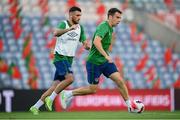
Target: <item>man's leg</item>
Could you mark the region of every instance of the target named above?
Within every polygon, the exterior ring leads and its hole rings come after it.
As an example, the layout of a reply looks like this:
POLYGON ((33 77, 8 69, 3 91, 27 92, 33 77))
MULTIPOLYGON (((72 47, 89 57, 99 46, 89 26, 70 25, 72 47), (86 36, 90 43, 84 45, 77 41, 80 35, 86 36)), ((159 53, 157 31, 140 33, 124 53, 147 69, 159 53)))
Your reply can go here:
POLYGON ((69 102, 71 102, 71 100, 70 100, 72 97, 73 96, 93 94, 96 93, 98 86, 99 81, 98 79, 102 72, 100 71, 100 67, 97 65, 95 65, 91 63, 87 62, 86 64, 86 68, 88 77, 88 81, 90 85, 88 86, 78 88, 71 91, 67 91, 61 92, 61 104, 64 109, 66 109, 68 106, 69 102))
POLYGON ((109 76, 111 79, 112 80, 115 82, 118 87, 118 89, 122 96, 125 101, 129 99, 128 90, 124 82, 124 81, 119 72, 114 72, 116 73, 113 73, 109 76))
POLYGON ((79 96, 92 94, 96 93, 98 86, 99 85, 90 85, 88 86, 82 87, 75 89, 71 91, 72 90, 65 90, 61 92, 61 104, 63 109, 67 109, 67 108, 70 104, 73 97, 74 96, 79 96))
POLYGON ((58 84, 60 82, 57 80, 55 81, 54 81, 50 88, 45 92, 42 94, 40 99, 32 106, 31 105, 30 112, 31 112, 35 115, 38 115, 39 113, 39 109, 44 103, 46 97, 52 93, 58 84))
POLYGON ((75 96, 80 95, 84 95, 96 93, 98 87, 99 79, 99 78, 102 73, 102 72, 99 65, 96 65, 92 63, 88 62, 86 64, 87 76, 88 82, 90 85, 85 87, 81 87, 76 89, 72 91, 72 95, 75 96))
POLYGON ((54 91, 54 92, 58 94, 59 93, 63 90, 68 86, 71 84, 72 84, 74 77, 73 79, 73 74, 69 73, 71 74, 69 74, 65 76, 65 80, 64 80, 58 84, 54 91))
POLYGON ((73 76, 71 73, 65 76, 65 80, 61 81, 56 87, 50 96, 49 96, 45 98, 45 102, 46 108, 50 111, 52 111, 52 106, 53 102, 57 95, 58 94, 73 82, 73 76))
POLYGON ((44 93, 43 94, 40 99, 44 102, 46 97, 52 94, 52 93, 60 82, 59 80, 55 80, 57 81, 53 81, 53 83, 51 87, 44 93))
POLYGON ((131 102, 129 98, 128 90, 124 82, 124 81, 119 72, 115 72, 113 73, 109 76, 111 79, 112 80, 115 82, 118 87, 118 89, 121 94, 121 95, 123 98, 128 108, 128 111, 131 112, 133 111, 131 111, 132 109, 131 102))
POLYGON ((96 93, 98 86, 99 85, 88 85, 90 86, 81 87, 73 90, 72 93, 73 96, 78 96, 85 95, 92 94, 96 93))
POLYGON ((115 82, 118 88, 118 89, 122 96, 128 108, 128 111, 130 107, 131 109, 131 102, 129 98, 128 90, 126 86, 122 77, 118 71, 116 65, 113 63, 107 63, 102 67, 103 71, 102 69, 104 75, 107 77, 108 77, 115 82))

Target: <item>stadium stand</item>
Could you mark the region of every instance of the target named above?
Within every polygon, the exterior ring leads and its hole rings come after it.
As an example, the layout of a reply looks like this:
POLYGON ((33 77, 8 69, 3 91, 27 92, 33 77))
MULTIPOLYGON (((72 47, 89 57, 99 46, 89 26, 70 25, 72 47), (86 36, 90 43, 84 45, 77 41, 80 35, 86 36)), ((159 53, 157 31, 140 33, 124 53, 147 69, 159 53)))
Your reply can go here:
MULTIPOLYGON (((66 13, 68 8, 66 0, 9 0, 5 1, 0 1, 0 38, 2 49, 0 52, 0 88, 29 89, 45 89, 49 87, 53 78, 55 69, 52 62, 51 53, 52 46, 48 47, 46 46, 54 39, 51 33, 51 28, 56 27, 59 21, 65 19, 64 13, 66 13), (17 67, 11 66, 12 62, 17 67)), ((130 89, 153 88, 166 88, 173 87, 180 79, 180 54, 174 53, 172 49, 164 47, 161 43, 154 39, 142 30, 142 26, 135 23, 128 23, 122 22, 115 30, 117 39, 115 45, 111 54, 112 58, 118 58, 114 61, 120 67, 119 63, 123 63, 124 77, 127 82, 131 84, 130 89)), ((90 1, 88 0, 78 0, 76 4, 83 9, 82 23, 85 27, 85 29, 88 39, 92 39, 93 34, 95 30, 98 19, 98 14, 94 5, 95 0, 90 1)), ((85 60, 88 52, 83 49, 79 46, 77 53, 78 54, 73 64, 73 68, 75 79, 74 83, 68 88, 75 88, 80 86, 87 85, 86 71, 85 66, 85 60)), ((151 14, 158 15, 162 13, 166 13, 167 7, 163 0, 144 0, 140 2, 139 0, 134 0, 133 5, 139 9, 147 10, 147 14, 151 14)), ((121 8, 125 2, 125 0, 119 0, 121 1, 114 0, 110 4, 108 0, 102 0, 102 2, 105 6, 106 10, 112 7, 116 7, 121 8)), ((116 87, 113 82, 109 80, 104 80, 107 78, 101 77, 100 88, 105 89, 105 88, 112 89, 116 87)), ((179 8, 178 0, 174 0, 175 12, 179 14, 179 8)), ((175 19, 179 19, 179 15, 177 15, 175 19)), ((176 27, 179 28, 179 22, 176 27)))

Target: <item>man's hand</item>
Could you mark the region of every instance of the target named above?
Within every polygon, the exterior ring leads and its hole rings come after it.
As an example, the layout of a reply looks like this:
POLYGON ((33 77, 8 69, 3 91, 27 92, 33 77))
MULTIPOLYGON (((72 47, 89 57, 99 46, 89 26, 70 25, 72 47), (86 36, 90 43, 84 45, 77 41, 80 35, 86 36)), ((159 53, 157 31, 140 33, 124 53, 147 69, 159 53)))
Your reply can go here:
POLYGON ((71 30, 75 30, 78 26, 79 25, 75 24, 73 25, 69 28, 69 32, 71 30))
POLYGON ((114 62, 113 61, 110 56, 105 56, 105 57, 108 61, 110 63, 114 62))
POLYGON ((89 50, 91 47, 89 41, 90 40, 87 40, 83 42, 83 45, 86 50, 89 50))
POLYGON ((70 28, 64 29, 59 29, 55 28, 53 32, 54 36, 57 37, 58 37, 67 32, 71 30, 73 30, 77 28, 78 26, 76 23, 74 26, 73 24, 70 28))

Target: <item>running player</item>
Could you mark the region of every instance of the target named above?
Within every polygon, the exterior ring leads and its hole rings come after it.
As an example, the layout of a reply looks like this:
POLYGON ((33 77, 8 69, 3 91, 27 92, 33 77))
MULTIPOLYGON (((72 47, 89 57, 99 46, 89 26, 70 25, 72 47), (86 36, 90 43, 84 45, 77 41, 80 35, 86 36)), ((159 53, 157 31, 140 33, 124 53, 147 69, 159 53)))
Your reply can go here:
POLYGON ((113 39, 113 27, 117 26, 120 23, 121 19, 122 13, 119 9, 115 8, 111 8, 108 12, 108 20, 103 22, 97 26, 96 31, 93 38, 92 45, 90 52, 87 59, 86 68, 88 77, 87 78, 90 85, 88 86, 82 87, 72 90, 69 91, 65 91, 65 90, 61 92, 61 104, 64 109, 66 109, 71 101, 70 99, 74 96, 85 95, 92 94, 96 93, 98 87, 99 79, 100 75, 102 74, 108 78, 109 78, 115 82, 118 88, 118 89, 122 96, 127 106, 130 113, 132 109, 131 105, 131 101, 130 101, 127 88, 122 77, 118 71, 116 66, 113 62, 111 57, 110 57, 108 53, 110 48, 111 49, 113 48, 111 47, 113 42, 112 37, 113 39))
POLYGON ((57 38, 57 39, 54 52, 55 55, 54 60, 54 64, 56 69, 54 77, 54 80, 50 88, 44 93, 42 95, 38 101, 30 108, 30 111, 35 115, 39 114, 39 108, 45 103, 46 108, 50 111, 52 111, 52 105, 54 100, 58 93, 59 93, 63 90, 73 82, 73 72, 71 68, 72 62, 73 62, 73 58, 75 55, 76 50, 79 42, 82 42, 85 49, 89 50, 90 48, 90 46, 86 40, 86 37, 84 31, 83 26, 79 24, 79 23, 81 16, 81 9, 78 7, 74 7, 76 6, 69 8, 69 19, 64 21, 62 21, 59 23, 58 28, 54 30, 54 36, 58 37, 57 38))

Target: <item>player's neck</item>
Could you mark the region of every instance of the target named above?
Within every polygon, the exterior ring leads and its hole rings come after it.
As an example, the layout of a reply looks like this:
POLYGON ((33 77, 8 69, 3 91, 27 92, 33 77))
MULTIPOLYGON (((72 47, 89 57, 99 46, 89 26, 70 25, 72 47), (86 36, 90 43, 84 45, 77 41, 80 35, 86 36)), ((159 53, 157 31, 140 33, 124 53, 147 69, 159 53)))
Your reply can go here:
POLYGON ((71 26, 75 24, 70 20, 67 20, 69 25, 71 26))
POLYGON ((107 20, 108 23, 110 27, 114 27, 112 25, 112 22, 109 20, 107 20))

